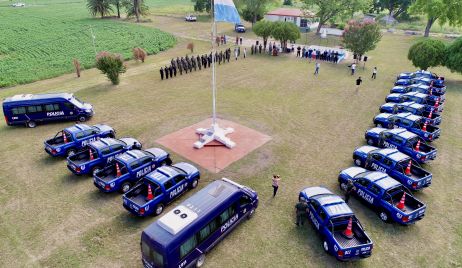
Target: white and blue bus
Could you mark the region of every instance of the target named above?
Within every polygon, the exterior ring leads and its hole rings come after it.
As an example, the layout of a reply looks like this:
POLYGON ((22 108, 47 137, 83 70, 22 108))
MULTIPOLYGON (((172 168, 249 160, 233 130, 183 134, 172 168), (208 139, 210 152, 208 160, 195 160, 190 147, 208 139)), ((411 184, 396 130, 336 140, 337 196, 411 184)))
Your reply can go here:
POLYGON ((28 94, 17 95, 7 98, 3 102, 3 111, 7 125, 25 125, 32 128, 36 126, 39 123, 51 121, 76 120, 83 122, 87 120, 94 114, 92 105, 83 102, 78 99, 71 93, 54 93, 50 94, 36 94, 38 95, 28 94))
POLYGON ((145 267, 156 268, 170 268, 201 267, 204 263, 206 254, 228 234, 244 219, 252 217, 258 205, 258 195, 254 190, 236 183, 228 179, 224 178, 214 181, 146 228, 141 235, 141 243, 142 261, 145 267))

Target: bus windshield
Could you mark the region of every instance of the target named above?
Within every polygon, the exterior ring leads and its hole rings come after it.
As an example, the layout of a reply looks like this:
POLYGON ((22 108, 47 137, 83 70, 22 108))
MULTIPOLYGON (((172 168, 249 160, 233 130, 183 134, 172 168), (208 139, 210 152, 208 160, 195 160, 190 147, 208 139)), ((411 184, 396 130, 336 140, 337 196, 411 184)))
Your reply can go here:
POLYGON ((154 267, 164 267, 164 259, 163 255, 162 255, 156 251, 148 244, 142 239, 141 243, 142 255, 144 259, 150 263, 152 263, 156 266, 154 267))

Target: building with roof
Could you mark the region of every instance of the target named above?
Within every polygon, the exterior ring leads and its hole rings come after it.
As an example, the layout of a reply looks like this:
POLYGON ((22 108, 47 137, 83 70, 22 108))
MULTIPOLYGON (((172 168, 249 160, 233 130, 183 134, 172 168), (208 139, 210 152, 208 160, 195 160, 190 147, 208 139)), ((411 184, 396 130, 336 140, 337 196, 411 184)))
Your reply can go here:
POLYGON ((312 29, 317 27, 318 23, 314 21, 315 16, 313 12, 309 11, 302 11, 301 9, 289 8, 278 8, 267 13, 264 18, 269 21, 274 21, 272 22, 281 21, 292 22, 301 28, 305 29, 309 28, 312 29))

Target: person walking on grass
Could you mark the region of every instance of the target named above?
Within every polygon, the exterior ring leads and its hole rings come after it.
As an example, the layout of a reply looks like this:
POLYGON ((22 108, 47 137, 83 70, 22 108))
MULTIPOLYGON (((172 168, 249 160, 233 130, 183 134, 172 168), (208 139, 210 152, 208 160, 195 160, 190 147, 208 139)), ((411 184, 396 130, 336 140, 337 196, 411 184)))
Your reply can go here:
POLYGON ((276 195, 279 187, 279 184, 280 180, 281 180, 279 175, 273 175, 272 181, 273 193, 273 199, 276 195))
POLYGON ((356 91, 358 91, 360 86, 362 82, 361 76, 360 78, 359 76, 357 80, 356 78, 356 91))
POLYGON ((295 205, 296 213, 296 224, 298 227, 301 223, 302 227, 304 225, 304 221, 307 216, 308 208, 306 201, 302 200, 295 205))
POLYGON ((377 71, 377 67, 375 67, 373 68, 372 77, 370 78, 375 79, 376 79, 377 71))
POLYGON ((246 52, 247 54, 246 49, 244 46, 243 53, 243 57, 245 60, 246 57, 246 52))
POLYGON ((355 73, 356 68, 356 64, 354 62, 351 66, 351 75, 354 75, 355 73))
POLYGON ((315 70, 314 75, 317 76, 319 74, 320 64, 321 63, 317 62, 315 64, 315 70))

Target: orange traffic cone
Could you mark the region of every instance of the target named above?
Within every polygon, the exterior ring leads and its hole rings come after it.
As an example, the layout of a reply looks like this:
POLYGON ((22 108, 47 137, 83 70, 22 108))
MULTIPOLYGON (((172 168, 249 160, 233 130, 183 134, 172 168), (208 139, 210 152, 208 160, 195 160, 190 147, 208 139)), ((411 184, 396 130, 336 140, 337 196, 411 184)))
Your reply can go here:
POLYGON ((439 98, 438 98, 435 103, 434 106, 434 108, 438 108, 439 106, 439 98))
POLYGON ((148 189, 147 200, 152 200, 154 197, 152 191, 151 186, 152 185, 148 184, 148 189))
POLYGON ((116 163, 116 177, 120 177, 122 174, 119 167, 118 163, 116 163))
POLYGON ((409 160, 409 162, 405 170, 405 175, 410 175, 411 173, 412 160, 409 160))
POLYGON ((428 119, 432 119, 433 111, 434 110, 431 110, 428 116, 428 119))
POLYGON ((427 131, 427 122, 425 122, 422 128, 423 131, 427 131))
POLYGON ((63 133, 62 131, 64 143, 67 143, 68 142, 67 137, 64 131, 63 133))
POLYGON ((95 159, 94 158, 91 148, 89 151, 89 157, 90 161, 95 159))
POLYGON ((400 201, 396 206, 398 209, 403 210, 405 209, 405 199, 406 193, 404 192, 402 197, 400 201))
POLYGON ((353 238, 352 225, 352 217, 350 217, 347 227, 343 233, 343 235, 349 239, 353 238))
POLYGON ((418 152, 420 150, 420 146, 421 142, 419 139, 416 145, 415 150, 416 151, 418 152))

